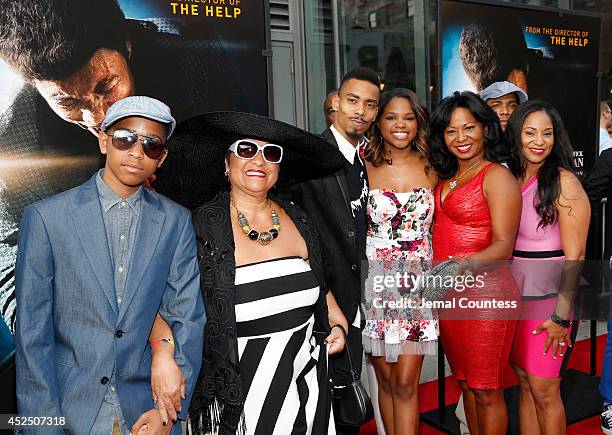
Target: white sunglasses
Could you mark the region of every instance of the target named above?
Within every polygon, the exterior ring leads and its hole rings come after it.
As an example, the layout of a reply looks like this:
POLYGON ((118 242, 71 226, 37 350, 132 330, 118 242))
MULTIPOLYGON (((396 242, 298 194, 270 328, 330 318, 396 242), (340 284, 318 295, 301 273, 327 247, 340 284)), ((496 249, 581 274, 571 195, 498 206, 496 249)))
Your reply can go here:
POLYGON ((249 160, 253 159, 260 150, 264 160, 269 163, 279 164, 282 160, 283 154, 283 148, 279 145, 267 143, 261 146, 254 141, 247 139, 240 139, 232 144, 229 148, 229 151, 233 152, 236 156, 242 159, 249 160))

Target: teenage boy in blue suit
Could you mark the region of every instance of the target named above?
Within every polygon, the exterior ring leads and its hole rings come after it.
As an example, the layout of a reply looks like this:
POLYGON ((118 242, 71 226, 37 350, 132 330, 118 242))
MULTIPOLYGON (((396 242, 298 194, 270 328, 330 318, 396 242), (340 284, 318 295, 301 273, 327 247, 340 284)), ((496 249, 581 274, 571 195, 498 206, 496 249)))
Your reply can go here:
POLYGON ((148 97, 136 96, 118 101, 109 108, 99 134, 99 148, 106 157, 105 167, 80 186, 30 205, 25 210, 20 229, 16 270, 17 317, 16 340, 17 391, 19 414, 35 416, 65 416, 65 427, 45 427, 45 433, 104 434, 126 434, 139 418, 146 420, 148 433, 180 433, 180 424, 162 420, 151 396, 150 377, 152 348, 174 346, 175 359, 185 377, 186 398, 178 418, 184 419, 200 367, 205 316, 200 290, 195 239, 189 211, 142 185, 163 162, 168 152, 165 143, 176 124, 166 104, 148 97), (147 343, 157 313, 171 326, 175 343, 170 340, 147 343))

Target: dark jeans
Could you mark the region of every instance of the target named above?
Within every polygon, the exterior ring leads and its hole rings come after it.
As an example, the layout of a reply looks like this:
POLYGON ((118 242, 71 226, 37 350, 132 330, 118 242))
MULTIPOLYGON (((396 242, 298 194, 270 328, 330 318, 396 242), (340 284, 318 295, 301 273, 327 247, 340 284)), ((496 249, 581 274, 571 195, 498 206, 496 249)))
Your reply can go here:
POLYGON ((608 320, 608 326, 607 324, 608 333, 606 345, 602 367, 602 376, 601 381, 599 385, 599 389, 600 393, 606 402, 612 402, 612 320, 608 320))
MULTIPOLYGON (((352 383, 352 379, 347 352, 343 351, 342 353, 332 356, 333 380, 336 385, 347 385, 352 383)), ((361 374, 363 350, 361 328, 357 328, 349 324, 348 337, 348 344, 351 350, 352 361, 353 367, 359 377, 361 374)), ((360 427, 350 426, 343 426, 336 423, 336 430, 338 435, 358 435, 360 427)))
MULTIPOLYGON (((602 375, 599 387, 599 391, 605 402, 612 403, 612 295, 611 293, 609 304, 608 321, 607 326, 608 334, 606 342, 606 346, 602 366, 602 375)), ((608 282, 608 290, 612 292, 612 282, 608 282)))

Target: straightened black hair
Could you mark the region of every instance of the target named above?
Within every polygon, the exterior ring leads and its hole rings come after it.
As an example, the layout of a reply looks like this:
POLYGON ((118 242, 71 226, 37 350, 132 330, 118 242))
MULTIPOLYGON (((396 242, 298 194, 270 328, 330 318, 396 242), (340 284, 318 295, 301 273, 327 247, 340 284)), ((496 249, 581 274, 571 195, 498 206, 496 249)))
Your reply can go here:
POLYGON ((431 115, 430 122, 429 142, 430 160, 431 165, 438 173, 442 179, 448 179, 454 175, 458 169, 457 159, 449 150, 445 142, 444 135, 445 130, 449 124, 453 113, 458 108, 466 108, 483 127, 486 133, 484 147, 486 160, 497 163, 502 163, 508 159, 508 150, 502 139, 501 128, 498 116, 478 95, 469 91, 456 92, 451 96, 444 98, 431 115))
POLYGON ((373 70, 367 67, 360 66, 353 69, 347 72, 343 77, 340 84, 338 91, 339 93, 345 83, 352 79, 354 79, 368 82, 374 85, 380 90, 381 84, 379 75, 373 70))
POLYGON ((17 72, 26 80, 62 80, 68 78, 86 64, 96 51, 103 48, 119 51, 127 57, 127 39, 126 20, 116 0, 46 0, 40 1, 0 0, 0 56, 17 72))
POLYGON ((534 112, 542 111, 547 114, 553 125, 554 142, 552 150, 538 171, 538 188, 537 195, 534 201, 534 206, 540 218, 538 229, 553 224, 558 218, 556 203, 561 192, 559 168, 562 168, 575 174, 573 163, 573 149, 569 137, 559 113, 550 103, 534 100, 519 105, 509 118, 506 134, 506 140, 512 152, 512 158, 508 161, 508 165, 514 176, 518 178, 525 176, 526 162, 522 153, 522 131, 526 118, 534 112))

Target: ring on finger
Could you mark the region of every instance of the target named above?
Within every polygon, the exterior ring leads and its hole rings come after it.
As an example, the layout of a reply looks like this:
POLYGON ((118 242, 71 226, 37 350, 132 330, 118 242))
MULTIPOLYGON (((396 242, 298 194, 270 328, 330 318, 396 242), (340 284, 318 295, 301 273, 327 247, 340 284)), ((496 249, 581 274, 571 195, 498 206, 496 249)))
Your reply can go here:
POLYGON ((565 346, 566 343, 564 341, 560 341, 559 343, 558 341, 558 345, 562 347, 565 346))

